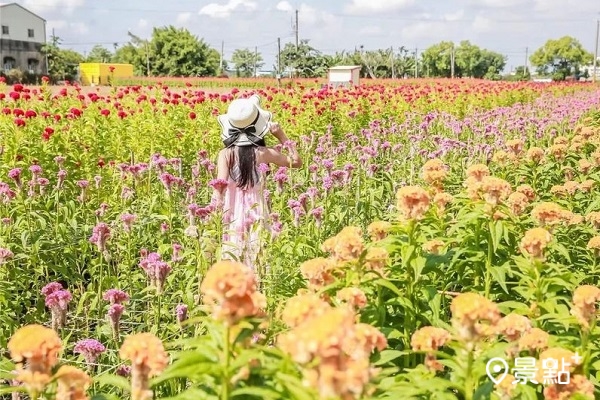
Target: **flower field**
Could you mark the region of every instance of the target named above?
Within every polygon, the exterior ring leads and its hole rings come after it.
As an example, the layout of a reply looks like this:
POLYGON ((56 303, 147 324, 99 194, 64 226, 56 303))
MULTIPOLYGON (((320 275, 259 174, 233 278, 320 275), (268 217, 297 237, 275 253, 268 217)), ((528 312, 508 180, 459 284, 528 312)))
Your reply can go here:
POLYGON ((375 82, 352 89, 331 90, 310 82, 213 94, 190 85, 172 87, 160 82, 110 89, 110 95, 71 86, 56 90, 0 85, 0 398, 81 399, 466 399, 600 399, 600 345, 596 306, 600 298, 600 199, 600 88, 584 83, 502 83, 471 80, 417 80, 404 83, 375 82), (210 201, 216 175, 216 155, 221 146, 217 119, 232 99, 257 92, 296 146, 305 163, 303 169, 274 168, 268 175, 271 232, 266 235, 257 277, 239 263, 220 260, 221 215, 210 201), (488 376, 488 360, 503 359, 506 369, 503 379, 488 376))

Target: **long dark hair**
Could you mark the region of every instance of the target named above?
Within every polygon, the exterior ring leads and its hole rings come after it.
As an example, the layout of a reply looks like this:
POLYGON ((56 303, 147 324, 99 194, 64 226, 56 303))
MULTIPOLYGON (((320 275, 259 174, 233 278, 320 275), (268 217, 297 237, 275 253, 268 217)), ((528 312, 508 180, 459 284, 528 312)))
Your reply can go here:
MULTIPOLYGON (((257 146, 236 146, 234 149, 234 157, 229 157, 228 166, 230 173, 232 170, 235 162, 237 161, 240 175, 236 177, 237 188, 238 187, 242 189, 247 189, 254 186, 257 182, 255 182, 256 172, 256 152, 257 146)), ((265 143, 264 138, 257 143, 258 146, 264 147, 265 143)))

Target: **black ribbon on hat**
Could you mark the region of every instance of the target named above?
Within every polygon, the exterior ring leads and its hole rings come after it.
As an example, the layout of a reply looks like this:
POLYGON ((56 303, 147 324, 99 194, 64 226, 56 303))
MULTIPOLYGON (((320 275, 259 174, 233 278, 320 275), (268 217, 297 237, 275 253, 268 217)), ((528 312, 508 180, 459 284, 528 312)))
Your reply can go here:
POLYGON ((258 145, 261 140, 261 138, 255 135, 256 131, 255 125, 261 113, 257 113, 257 116, 251 124, 244 128, 239 128, 231 126, 228 130, 229 137, 223 141, 224 145, 228 147, 234 144, 239 138, 242 133, 246 135, 249 141, 253 143, 254 145, 258 145))

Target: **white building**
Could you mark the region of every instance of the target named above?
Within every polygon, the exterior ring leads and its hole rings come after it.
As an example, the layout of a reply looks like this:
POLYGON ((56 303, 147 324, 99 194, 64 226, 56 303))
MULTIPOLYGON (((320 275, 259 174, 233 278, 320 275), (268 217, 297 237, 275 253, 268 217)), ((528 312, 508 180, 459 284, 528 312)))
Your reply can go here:
POLYGON ((347 87, 352 85, 357 86, 359 85, 361 66, 335 66, 328 69, 328 78, 329 84, 335 87, 342 86, 347 87))
POLYGON ((3 72, 7 72, 12 69, 19 69, 22 71, 37 74, 47 73, 46 62, 45 58, 41 52, 41 48, 46 42, 46 20, 16 3, 5 4, 0 3, 0 60, 3 72))

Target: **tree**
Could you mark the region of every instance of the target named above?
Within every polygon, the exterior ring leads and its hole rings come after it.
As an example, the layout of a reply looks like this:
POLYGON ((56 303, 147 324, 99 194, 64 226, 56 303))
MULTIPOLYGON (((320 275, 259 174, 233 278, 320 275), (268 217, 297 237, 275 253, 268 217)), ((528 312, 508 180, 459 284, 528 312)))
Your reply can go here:
POLYGON ((113 54, 107 49, 100 45, 95 45, 87 56, 85 61, 89 63, 106 63, 110 62, 113 58, 113 54))
POLYGON ((168 26, 169 27, 154 28, 151 40, 149 46, 149 56, 152 69, 153 75, 164 76, 214 76, 218 72, 220 55, 215 49, 211 49, 204 41, 191 34, 187 29, 168 26))
POLYGON ((291 43, 287 43, 282 50, 280 59, 282 72, 287 69, 295 70, 296 75, 300 77, 317 77, 325 75, 329 66, 330 58, 324 56, 317 50, 308 44, 308 40, 301 40, 297 47, 291 43))
POLYGON ((544 75, 552 74, 553 80, 564 80, 569 76, 577 76, 580 71, 580 66, 593 61, 593 55, 584 49, 580 42, 574 38, 569 36, 565 36, 559 39, 551 39, 533 53, 530 58, 532 65, 536 67, 539 74, 544 75))
POLYGON ((59 37, 52 35, 50 42, 42 46, 41 52, 47 57, 48 63, 48 74, 50 79, 54 82, 61 80, 68 80, 73 81, 77 77, 79 64, 84 61, 84 57, 76 51, 65 49, 61 49, 59 45, 61 41, 59 37))
POLYGON ((483 78, 496 80, 500 78, 500 73, 504 68, 506 64, 506 57, 501 54, 482 48, 467 41, 461 41, 458 46, 451 42, 441 42, 426 49, 422 56, 424 66, 429 72, 430 76, 450 77, 452 74, 452 52, 454 52, 454 76, 459 77, 470 77, 479 79, 483 78))
POLYGON ((256 71, 264 65, 262 57, 260 53, 256 53, 248 49, 236 49, 232 55, 232 62, 236 71, 236 75, 244 77, 250 77, 255 75, 256 71))

